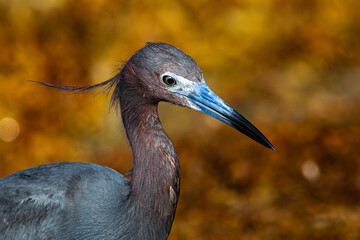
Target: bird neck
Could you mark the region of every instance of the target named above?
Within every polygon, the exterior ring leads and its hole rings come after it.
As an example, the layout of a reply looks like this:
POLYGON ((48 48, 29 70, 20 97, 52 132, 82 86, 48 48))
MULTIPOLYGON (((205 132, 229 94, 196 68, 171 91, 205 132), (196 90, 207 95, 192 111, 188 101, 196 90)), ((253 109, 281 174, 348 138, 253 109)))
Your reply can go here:
POLYGON ((176 149, 164 130, 159 119, 157 108, 157 103, 151 104, 137 100, 120 103, 123 123, 133 152, 133 164, 131 190, 129 198, 129 202, 134 208, 135 214, 138 215, 143 223, 148 226, 154 225, 163 227, 160 231, 165 232, 166 236, 169 234, 174 217, 179 193, 180 175, 180 169, 176 149))

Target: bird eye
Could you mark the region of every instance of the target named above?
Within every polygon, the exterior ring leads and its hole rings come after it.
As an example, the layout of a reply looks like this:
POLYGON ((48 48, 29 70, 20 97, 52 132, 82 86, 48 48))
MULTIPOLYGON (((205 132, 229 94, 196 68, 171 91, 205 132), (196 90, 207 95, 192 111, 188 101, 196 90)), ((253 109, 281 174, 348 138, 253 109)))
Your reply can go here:
POLYGON ((173 86, 176 85, 177 82, 176 81, 173 77, 166 75, 165 74, 162 78, 162 80, 165 84, 169 86, 173 86))

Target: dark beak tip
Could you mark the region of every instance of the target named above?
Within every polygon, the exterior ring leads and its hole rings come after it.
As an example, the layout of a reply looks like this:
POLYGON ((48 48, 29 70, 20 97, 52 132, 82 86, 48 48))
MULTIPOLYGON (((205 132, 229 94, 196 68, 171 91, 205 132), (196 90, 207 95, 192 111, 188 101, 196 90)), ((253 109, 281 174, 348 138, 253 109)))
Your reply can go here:
POLYGON ((267 141, 264 143, 261 144, 263 145, 271 150, 275 151, 275 149, 272 144, 268 141, 267 141))
POLYGON ((270 149, 271 150, 275 151, 275 149, 271 143, 266 139, 266 141, 261 143, 263 144, 262 145, 270 149))

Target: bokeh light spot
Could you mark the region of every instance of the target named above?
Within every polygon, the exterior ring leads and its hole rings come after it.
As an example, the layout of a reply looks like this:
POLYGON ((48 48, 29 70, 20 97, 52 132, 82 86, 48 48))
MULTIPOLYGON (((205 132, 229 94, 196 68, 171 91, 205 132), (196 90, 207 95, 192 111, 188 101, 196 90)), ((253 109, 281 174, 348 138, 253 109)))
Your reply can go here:
POLYGON ((11 142, 15 140, 18 136, 19 135, 20 129, 18 122, 12 118, 4 117, 0 122, 0 137, 3 141, 7 142, 11 142))
POLYGON ((314 181, 315 180, 319 177, 320 173, 320 171, 319 167, 314 161, 308 160, 309 161, 305 161, 302 165, 302 173, 305 178, 310 181, 314 181))

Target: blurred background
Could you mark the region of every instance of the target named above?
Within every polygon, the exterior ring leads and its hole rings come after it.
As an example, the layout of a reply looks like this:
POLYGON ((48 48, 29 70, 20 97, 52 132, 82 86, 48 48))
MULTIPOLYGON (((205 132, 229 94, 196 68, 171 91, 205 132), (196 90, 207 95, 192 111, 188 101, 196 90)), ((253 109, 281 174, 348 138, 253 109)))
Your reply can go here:
POLYGON ((178 150, 182 171, 181 193, 177 213, 169 240, 194 239, 250 240, 265 239, 360 239, 360 41, 360 0, 222 0, 218 1, 198 0, 124 0, 120 1, 100 0, 0 0, 0 177, 37 165, 63 161, 86 161, 108 166, 122 173, 131 168, 131 152, 121 126, 120 116, 114 111, 109 111, 109 98, 104 94, 69 95, 28 81, 35 80, 59 84, 81 86, 93 84, 106 80, 115 74, 119 66, 148 41, 169 43, 178 47, 194 58, 202 69, 208 85, 220 96, 257 126, 277 149, 274 153, 224 124, 201 113, 164 103, 160 103, 160 115, 165 128, 178 150))

